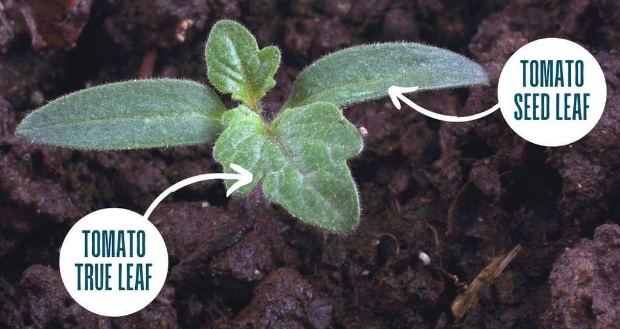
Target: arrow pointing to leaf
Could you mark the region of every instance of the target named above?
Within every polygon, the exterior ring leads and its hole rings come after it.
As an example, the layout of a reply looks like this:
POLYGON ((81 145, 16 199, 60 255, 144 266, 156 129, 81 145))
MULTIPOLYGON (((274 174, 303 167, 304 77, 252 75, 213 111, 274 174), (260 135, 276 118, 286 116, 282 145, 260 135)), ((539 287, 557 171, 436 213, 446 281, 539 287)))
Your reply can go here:
POLYGON ((253 178, 253 174, 244 168, 236 164, 231 163, 230 166, 237 174, 229 173, 214 173, 197 175, 183 180, 171 186, 158 196, 149 207, 145 213, 144 218, 148 219, 148 218, 161 201, 170 194, 182 188, 195 183, 208 180, 219 179, 228 179, 237 180, 227 191, 226 195, 227 197, 240 188, 252 182, 253 178))
POLYGON ((422 114, 435 119, 448 122, 467 122, 482 118, 490 114, 499 109, 499 104, 497 104, 488 110, 474 115, 461 117, 441 114, 430 111, 418 105, 403 95, 403 94, 413 92, 418 90, 419 86, 411 87, 392 86, 388 88, 388 93, 395 107, 399 110, 401 109, 401 101, 422 114))

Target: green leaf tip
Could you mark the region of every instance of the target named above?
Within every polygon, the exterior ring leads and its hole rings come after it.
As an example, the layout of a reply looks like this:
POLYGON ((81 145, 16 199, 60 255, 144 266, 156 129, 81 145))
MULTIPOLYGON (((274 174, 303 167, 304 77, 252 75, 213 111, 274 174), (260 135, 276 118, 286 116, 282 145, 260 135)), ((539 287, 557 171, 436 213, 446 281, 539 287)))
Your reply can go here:
POLYGON ((222 93, 231 94, 233 99, 240 101, 257 112, 258 102, 265 96, 266 92, 272 89, 275 85, 274 77, 281 60, 281 54, 277 47, 271 46, 260 49, 253 35, 244 27, 238 23, 228 20, 221 20, 214 25, 207 40, 205 54, 207 65, 207 76, 216 89, 222 93))
POLYGON ((16 134, 38 143, 69 147, 79 149, 106 150, 133 149, 199 144, 212 142, 223 129, 220 116, 226 109, 217 94, 210 88, 201 84, 187 80, 168 79, 156 80, 133 80, 102 85, 78 91, 57 99, 33 112, 24 119, 17 128, 16 134))
POLYGON ((387 89, 393 85, 408 87, 419 86, 419 90, 425 90, 489 84, 487 74, 481 66, 463 56, 444 49, 415 43, 381 43, 348 48, 328 55, 310 65, 301 72, 294 83, 292 93, 283 108, 298 107, 319 101, 332 103, 339 107, 388 96, 387 89))
POLYGON ((252 172, 255 178, 253 183, 241 189, 236 193, 245 194, 255 188, 261 178, 264 193, 269 200, 281 205, 293 215, 303 221, 333 232, 345 233, 354 229, 359 224, 360 210, 359 199, 356 187, 346 162, 361 152, 363 146, 360 133, 341 113, 337 107, 328 103, 315 103, 302 107, 283 110, 270 125, 266 125, 259 116, 245 107, 240 107, 226 114, 230 118, 234 118, 215 144, 214 158, 226 168, 232 163, 237 163, 252 172))

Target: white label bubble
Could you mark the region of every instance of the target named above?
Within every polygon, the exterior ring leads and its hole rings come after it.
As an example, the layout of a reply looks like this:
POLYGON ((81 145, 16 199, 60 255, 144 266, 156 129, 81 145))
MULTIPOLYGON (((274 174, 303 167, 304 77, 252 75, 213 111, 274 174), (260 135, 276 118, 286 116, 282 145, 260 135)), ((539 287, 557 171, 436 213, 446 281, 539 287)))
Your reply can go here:
POLYGON ((142 309, 155 299, 163 287, 168 272, 168 255, 164 240, 153 224, 139 214, 125 209, 109 208, 96 211, 84 217, 73 226, 67 235, 61 248, 59 264, 62 280, 71 297, 84 308, 99 315, 115 317, 129 315, 142 309))
POLYGON ((535 144, 552 147, 570 144, 587 135, 597 124, 604 110, 606 99, 606 83, 602 69, 594 57, 585 49, 572 41, 556 38, 548 38, 534 41, 524 46, 512 55, 502 70, 498 86, 498 98, 502 113, 509 126, 521 137, 535 144))

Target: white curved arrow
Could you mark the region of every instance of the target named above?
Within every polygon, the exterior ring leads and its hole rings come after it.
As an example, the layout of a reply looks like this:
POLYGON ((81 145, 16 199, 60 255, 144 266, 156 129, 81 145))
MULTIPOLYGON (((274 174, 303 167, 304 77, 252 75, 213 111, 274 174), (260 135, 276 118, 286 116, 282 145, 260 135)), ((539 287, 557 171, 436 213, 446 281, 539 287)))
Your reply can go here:
POLYGON ((252 182, 253 178, 253 174, 244 168, 236 164, 231 163, 230 166, 237 174, 229 173, 214 173, 197 175, 183 180, 169 187, 155 199, 144 214, 144 218, 148 219, 148 218, 161 201, 170 194, 186 186, 202 181, 217 179, 233 179, 238 180, 227 190, 226 197, 230 196, 233 192, 246 185, 252 182))
POLYGON ((474 115, 461 117, 441 114, 430 111, 418 105, 403 95, 405 93, 409 93, 418 90, 419 86, 411 87, 392 86, 388 88, 388 93, 395 107, 399 110, 401 109, 400 101, 401 101, 422 114, 435 119, 448 122, 466 122, 476 120, 486 116, 494 112, 499 109, 499 104, 497 104, 488 110, 474 115))

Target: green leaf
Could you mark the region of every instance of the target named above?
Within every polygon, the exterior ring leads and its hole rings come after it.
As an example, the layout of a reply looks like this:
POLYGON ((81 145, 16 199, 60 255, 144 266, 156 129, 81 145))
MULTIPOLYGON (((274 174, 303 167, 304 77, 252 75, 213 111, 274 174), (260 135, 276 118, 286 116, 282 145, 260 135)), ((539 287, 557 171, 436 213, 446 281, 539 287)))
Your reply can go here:
POLYGON ((302 107, 284 110, 270 125, 265 124, 259 116, 245 107, 240 107, 225 114, 223 120, 230 124, 215 144, 214 158, 222 164, 226 171, 231 163, 239 164, 254 174, 255 179, 251 185, 242 188, 236 193, 245 194, 255 188, 259 180, 263 179, 263 190, 268 199, 282 206, 295 216, 306 222, 334 232, 346 232, 355 228, 359 221, 360 212, 357 191, 346 161, 361 152, 362 140, 358 131, 332 103, 315 103, 302 107))
POLYGON ((329 102, 341 107, 346 105, 380 98, 388 95, 387 89, 393 85, 405 87, 419 86, 419 90, 426 90, 484 84, 488 83, 487 75, 483 68, 465 57, 444 49, 413 43, 384 43, 349 48, 326 56, 304 69, 299 75, 294 83, 293 92, 283 108, 297 107, 317 102, 329 102))
POLYGON ((259 90, 258 95, 260 99, 270 90, 274 87, 276 83, 274 79, 274 76, 280 64, 281 58, 280 50, 274 46, 269 46, 262 49, 258 54, 261 65, 258 72, 254 89, 259 90))
POLYGON ((120 149, 130 149, 199 144, 211 142, 223 129, 220 116, 226 109, 215 92, 208 87, 198 83, 185 80, 165 79, 161 80, 138 80, 114 83, 93 87, 70 94, 53 101, 30 114, 19 124, 16 133, 35 142, 82 149, 111 150, 120 149))
POLYGON ((281 57, 279 49, 273 46, 266 47, 259 51, 258 45, 252 34, 244 26, 229 20, 223 20, 215 24, 208 38, 205 53, 207 65, 208 76, 211 82, 220 92, 232 94, 233 99, 238 100, 250 107, 254 107, 267 92, 275 86, 274 75, 280 63, 281 57))
POLYGON ((249 184, 239 189, 234 195, 245 195, 254 189, 262 177, 263 177, 271 170, 277 170, 284 165, 278 158, 279 151, 277 145, 273 143, 266 131, 266 127, 259 115, 253 112, 245 106, 242 105, 223 114, 222 121, 228 126, 217 140, 215 144, 213 153, 214 159, 222 164, 225 172, 231 172, 229 168, 231 163, 236 163, 252 173, 254 177, 253 181, 249 184), (277 161, 272 163, 269 161, 277 161))

